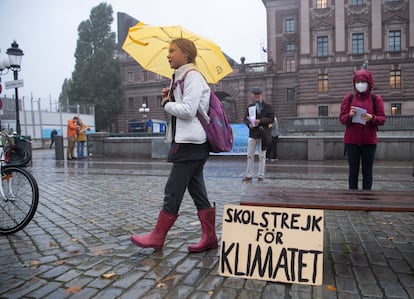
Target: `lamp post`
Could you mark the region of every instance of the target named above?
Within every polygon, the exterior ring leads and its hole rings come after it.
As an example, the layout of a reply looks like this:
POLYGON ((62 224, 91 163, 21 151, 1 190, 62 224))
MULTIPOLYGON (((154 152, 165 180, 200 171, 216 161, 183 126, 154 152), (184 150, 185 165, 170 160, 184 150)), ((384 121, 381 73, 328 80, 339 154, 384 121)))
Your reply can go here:
POLYGON ((368 64, 369 64, 368 60, 365 60, 363 64, 361 69, 366 70, 368 70, 368 64))
POLYGON ((146 113, 150 112, 150 108, 147 107, 146 103, 142 103, 141 109, 140 107, 138 112, 143 113, 144 124, 145 132, 146 130, 146 117, 147 117, 146 113))
MULTIPOLYGON (((18 72, 20 71, 20 67, 22 56, 24 55, 22 50, 21 50, 15 40, 11 45, 11 48, 7 49, 6 54, 8 54, 10 63, 10 68, 13 72, 14 76, 14 80, 17 81, 18 79, 18 72)), ((15 95, 16 123, 16 127, 17 135, 20 136, 21 132, 19 113, 19 104, 18 93, 18 89, 16 86, 15 91, 15 95)))

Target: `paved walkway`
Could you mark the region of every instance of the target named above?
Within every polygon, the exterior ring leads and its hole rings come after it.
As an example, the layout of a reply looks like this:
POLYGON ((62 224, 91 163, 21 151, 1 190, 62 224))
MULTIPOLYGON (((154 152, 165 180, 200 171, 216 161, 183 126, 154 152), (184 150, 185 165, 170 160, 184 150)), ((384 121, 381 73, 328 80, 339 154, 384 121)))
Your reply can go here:
MULTIPOLYGON (((219 249, 199 254, 189 254, 186 247, 199 239, 199 224, 190 196, 186 195, 177 221, 169 233, 162 251, 155 252, 151 249, 141 249, 131 244, 129 238, 132 233, 143 233, 152 229, 161 206, 164 185, 171 165, 160 160, 150 161, 109 161, 98 157, 75 161, 55 161, 53 150, 34 150, 32 172, 38 181, 41 193, 38 210, 32 222, 23 230, 12 235, 0 236, 0 298, 244 298, 414 298, 414 213, 355 212, 329 211, 325 212, 324 284, 316 287, 223 277, 218 275, 218 263, 219 249), (113 277, 105 278, 101 275, 113 273, 113 277)), ((265 184, 289 187, 347 188, 347 167, 345 161, 322 162, 292 161, 277 161, 267 164, 267 179, 263 182, 241 183, 245 168, 245 158, 214 157, 207 162, 205 176, 210 199, 217 204, 217 232, 220 237, 223 204, 238 204, 241 195, 252 185, 265 184)), ((375 166, 374 190, 414 190, 412 162, 377 162, 375 166)))

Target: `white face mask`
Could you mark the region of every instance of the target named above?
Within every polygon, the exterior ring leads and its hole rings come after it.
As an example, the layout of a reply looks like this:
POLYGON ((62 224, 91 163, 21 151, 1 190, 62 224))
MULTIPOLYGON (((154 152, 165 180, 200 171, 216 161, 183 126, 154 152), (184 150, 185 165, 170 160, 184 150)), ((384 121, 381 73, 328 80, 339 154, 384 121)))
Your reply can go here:
POLYGON ((355 88, 356 88, 358 92, 362 93, 367 91, 368 87, 368 83, 366 82, 360 82, 355 84, 355 88))

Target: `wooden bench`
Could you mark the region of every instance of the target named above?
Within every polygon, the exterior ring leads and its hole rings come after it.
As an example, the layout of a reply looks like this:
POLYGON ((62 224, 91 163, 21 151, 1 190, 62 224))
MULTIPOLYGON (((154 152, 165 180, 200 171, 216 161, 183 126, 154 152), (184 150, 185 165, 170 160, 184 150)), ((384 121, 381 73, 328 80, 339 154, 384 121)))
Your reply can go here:
POLYGON ((372 191, 328 189, 280 188, 272 186, 252 186, 242 198, 240 202, 241 205, 292 208, 340 210, 382 211, 403 212, 414 212, 414 192, 406 191, 372 191))

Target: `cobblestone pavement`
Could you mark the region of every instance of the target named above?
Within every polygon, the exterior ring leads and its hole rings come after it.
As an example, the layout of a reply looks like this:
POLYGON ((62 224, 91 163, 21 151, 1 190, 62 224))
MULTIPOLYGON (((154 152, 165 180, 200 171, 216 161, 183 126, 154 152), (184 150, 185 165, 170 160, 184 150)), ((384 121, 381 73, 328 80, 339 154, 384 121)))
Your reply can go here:
MULTIPOLYGON (((191 198, 186 194, 180 212, 180 216, 169 233, 162 251, 138 248, 129 242, 131 233, 145 233, 152 229, 161 206, 164 186, 171 165, 161 160, 147 161, 110 161, 93 157, 77 161, 55 161, 52 150, 34 150, 31 171, 37 179, 40 189, 40 203, 35 217, 25 229, 12 235, 0 236, 0 298, 251 298, 414 298, 414 213, 325 211, 324 269, 323 286, 311 286, 222 277, 218 275, 219 249, 197 254, 189 254, 186 247, 199 239, 199 224, 191 198), (113 277, 105 278, 101 275, 113 273, 113 277)), ((323 162, 293 161, 278 161, 267 163, 267 179, 263 182, 241 183, 245 168, 245 158, 212 157, 206 165, 205 176, 210 199, 217 204, 217 235, 221 234, 223 204, 238 204, 241 196, 250 185, 265 184, 290 187, 333 188, 347 188, 347 167, 344 161, 323 162)), ((374 166, 374 189, 414 191, 413 162, 378 162, 374 166)))

